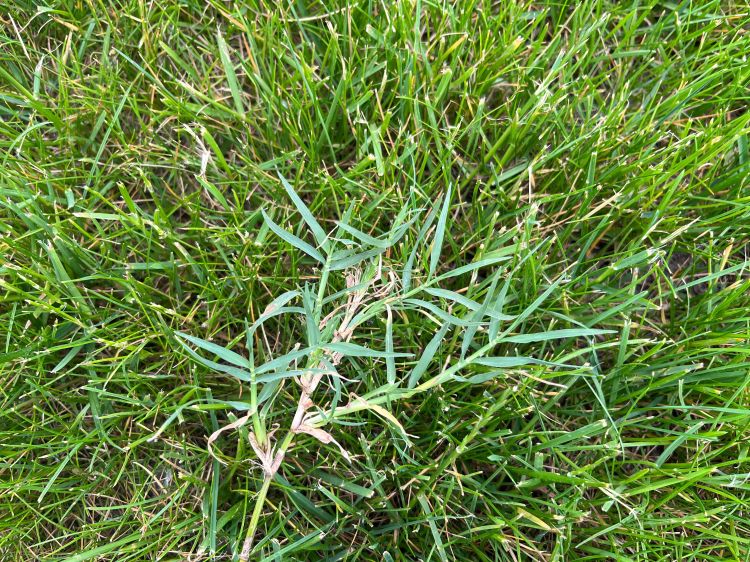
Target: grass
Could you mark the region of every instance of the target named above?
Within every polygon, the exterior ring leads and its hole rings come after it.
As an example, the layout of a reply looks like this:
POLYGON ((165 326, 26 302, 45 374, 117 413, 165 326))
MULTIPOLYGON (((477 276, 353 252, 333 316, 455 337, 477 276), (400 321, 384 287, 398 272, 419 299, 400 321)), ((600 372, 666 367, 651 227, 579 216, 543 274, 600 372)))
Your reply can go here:
POLYGON ((0 560, 106 560, 436 560, 750 560, 750 368, 750 181, 748 177, 750 10, 744 2, 490 2, 485 0, 333 3, 60 0, 46 4, 11 0, 0 15, 0 560))

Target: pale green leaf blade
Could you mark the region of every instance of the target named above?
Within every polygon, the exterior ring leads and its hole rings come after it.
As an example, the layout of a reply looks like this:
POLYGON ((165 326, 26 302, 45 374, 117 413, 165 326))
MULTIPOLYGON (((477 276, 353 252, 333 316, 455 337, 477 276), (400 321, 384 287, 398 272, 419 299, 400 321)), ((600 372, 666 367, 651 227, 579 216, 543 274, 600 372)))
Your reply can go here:
POLYGON ((573 329, 562 329, 543 332, 517 335, 504 337, 500 339, 501 342, 510 343, 535 343, 545 341, 569 338, 586 337, 616 333, 613 330, 575 328, 573 329))
POLYGON ((441 328, 435 335, 425 348, 419 360, 409 375, 407 386, 410 389, 414 388, 427 370, 435 355, 445 335, 450 327, 450 324, 446 323, 441 328))
POLYGON ((282 228, 273 221, 263 209, 262 212, 263 217, 271 230, 278 236, 290 244, 308 255, 317 261, 322 264, 326 261, 322 254, 312 246, 298 237, 282 228))
POLYGON ((239 83, 229 54, 228 47, 222 35, 217 32, 217 39, 220 57, 227 78, 227 82, 232 96, 236 111, 244 117, 245 111, 243 104, 239 83))
POLYGON ((432 276, 436 270, 439 262, 446 229, 448 213, 449 211, 451 199, 451 187, 449 186, 445 195, 439 219, 437 224, 431 252, 430 261, 429 275, 432 276))
POLYGON ((388 357, 410 357, 412 354, 404 353, 390 353, 372 349, 356 344, 349 342, 334 342, 326 344, 322 346, 331 351, 340 353, 345 356, 356 357, 385 358, 388 357))
POLYGON ((180 332, 174 333, 179 337, 206 351, 210 352, 227 362, 242 368, 250 368, 251 366, 246 358, 224 347, 208 341, 180 332))
POLYGON ((325 232, 306 205, 298 195, 284 176, 280 172, 276 172, 285 190, 305 222, 310 229, 319 247, 325 247, 327 240, 327 236, 325 232))

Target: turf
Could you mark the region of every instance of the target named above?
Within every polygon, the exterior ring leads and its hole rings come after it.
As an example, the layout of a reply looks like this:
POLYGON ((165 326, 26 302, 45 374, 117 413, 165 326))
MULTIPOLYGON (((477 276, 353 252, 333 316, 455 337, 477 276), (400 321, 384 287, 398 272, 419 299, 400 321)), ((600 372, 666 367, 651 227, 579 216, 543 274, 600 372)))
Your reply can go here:
POLYGON ((8 0, 0 4, 0 559, 9 561, 410 560, 750 560, 750 508, 750 273, 749 89, 750 7, 733 1, 631 2, 354 1, 350 3, 60 0, 46 4, 8 0))

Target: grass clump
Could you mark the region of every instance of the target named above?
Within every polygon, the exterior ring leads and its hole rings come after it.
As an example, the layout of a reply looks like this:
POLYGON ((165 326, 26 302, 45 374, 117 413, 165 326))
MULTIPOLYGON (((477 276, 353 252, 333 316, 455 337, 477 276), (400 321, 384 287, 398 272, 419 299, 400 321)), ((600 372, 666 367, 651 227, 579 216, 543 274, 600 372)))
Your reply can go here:
POLYGON ((471 2, 335 3, 123 2, 112 5, 63 0, 43 7, 15 0, 0 13, 0 558, 10 560, 745 560, 748 556, 748 269, 748 9, 743 3, 471 2))

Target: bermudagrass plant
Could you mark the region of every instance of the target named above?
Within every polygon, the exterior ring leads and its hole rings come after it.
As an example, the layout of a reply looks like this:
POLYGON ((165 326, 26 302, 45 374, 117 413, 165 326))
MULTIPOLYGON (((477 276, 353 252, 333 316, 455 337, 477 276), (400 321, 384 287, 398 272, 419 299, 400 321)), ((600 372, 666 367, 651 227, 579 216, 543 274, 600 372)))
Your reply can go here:
POLYGON ((611 331, 585 328, 565 329, 515 335, 516 330, 564 281, 563 276, 550 284, 542 294, 518 315, 503 314, 509 283, 525 259, 517 259, 513 269, 502 265, 523 250, 528 257, 535 251, 520 241, 463 266, 437 274, 451 203, 451 193, 448 189, 441 204, 433 208, 421 223, 403 271, 395 271, 387 265, 383 255, 406 235, 417 217, 407 217, 406 206, 386 236, 374 237, 348 224, 351 212, 328 234, 282 175, 281 182, 315 240, 315 246, 284 229, 263 212, 267 227, 281 238, 319 263, 319 283, 284 293, 271 302, 259 318, 246 327, 247 357, 208 341, 180 332, 177 339, 189 355, 206 367, 235 377, 250 386, 250 404, 236 403, 247 413, 210 435, 209 450, 221 433, 252 424, 247 438, 264 475, 262 482, 238 559, 246 562, 253 551, 254 539, 267 492, 296 438, 305 433, 325 445, 334 444, 347 461, 351 457, 325 425, 360 411, 369 410, 390 423, 408 444, 410 439, 400 421, 386 408, 398 400, 406 400, 448 382, 483 383, 503 374, 504 370, 531 364, 544 364, 558 368, 581 368, 524 356, 493 356, 493 351, 500 343, 529 343, 576 337, 591 337, 611 331), (306 342, 259 365, 255 361, 256 334, 270 318, 289 314, 304 318, 306 342), (425 348, 409 353, 395 353, 393 317, 413 310, 428 316, 437 326, 425 348), (386 383, 358 397, 337 369, 345 357, 384 360, 386 383), (299 388, 296 409, 284 428, 269 429, 267 422, 285 379, 295 380, 299 388), (483 303, 440 286, 443 282, 469 273, 474 282, 480 270, 490 270, 483 303), (381 337, 384 351, 355 343, 358 328, 376 317, 385 318, 385 330, 381 337), (460 355, 434 365, 443 338, 453 329, 463 330, 460 355), (426 276, 413 279, 415 261, 425 240, 429 240, 429 266, 426 276), (344 290, 332 291, 332 275, 344 276, 344 290), (453 308, 466 309, 460 317, 453 313, 453 308), (193 347, 219 359, 208 359, 193 347), (415 356, 419 358, 413 363, 402 362, 415 356))

